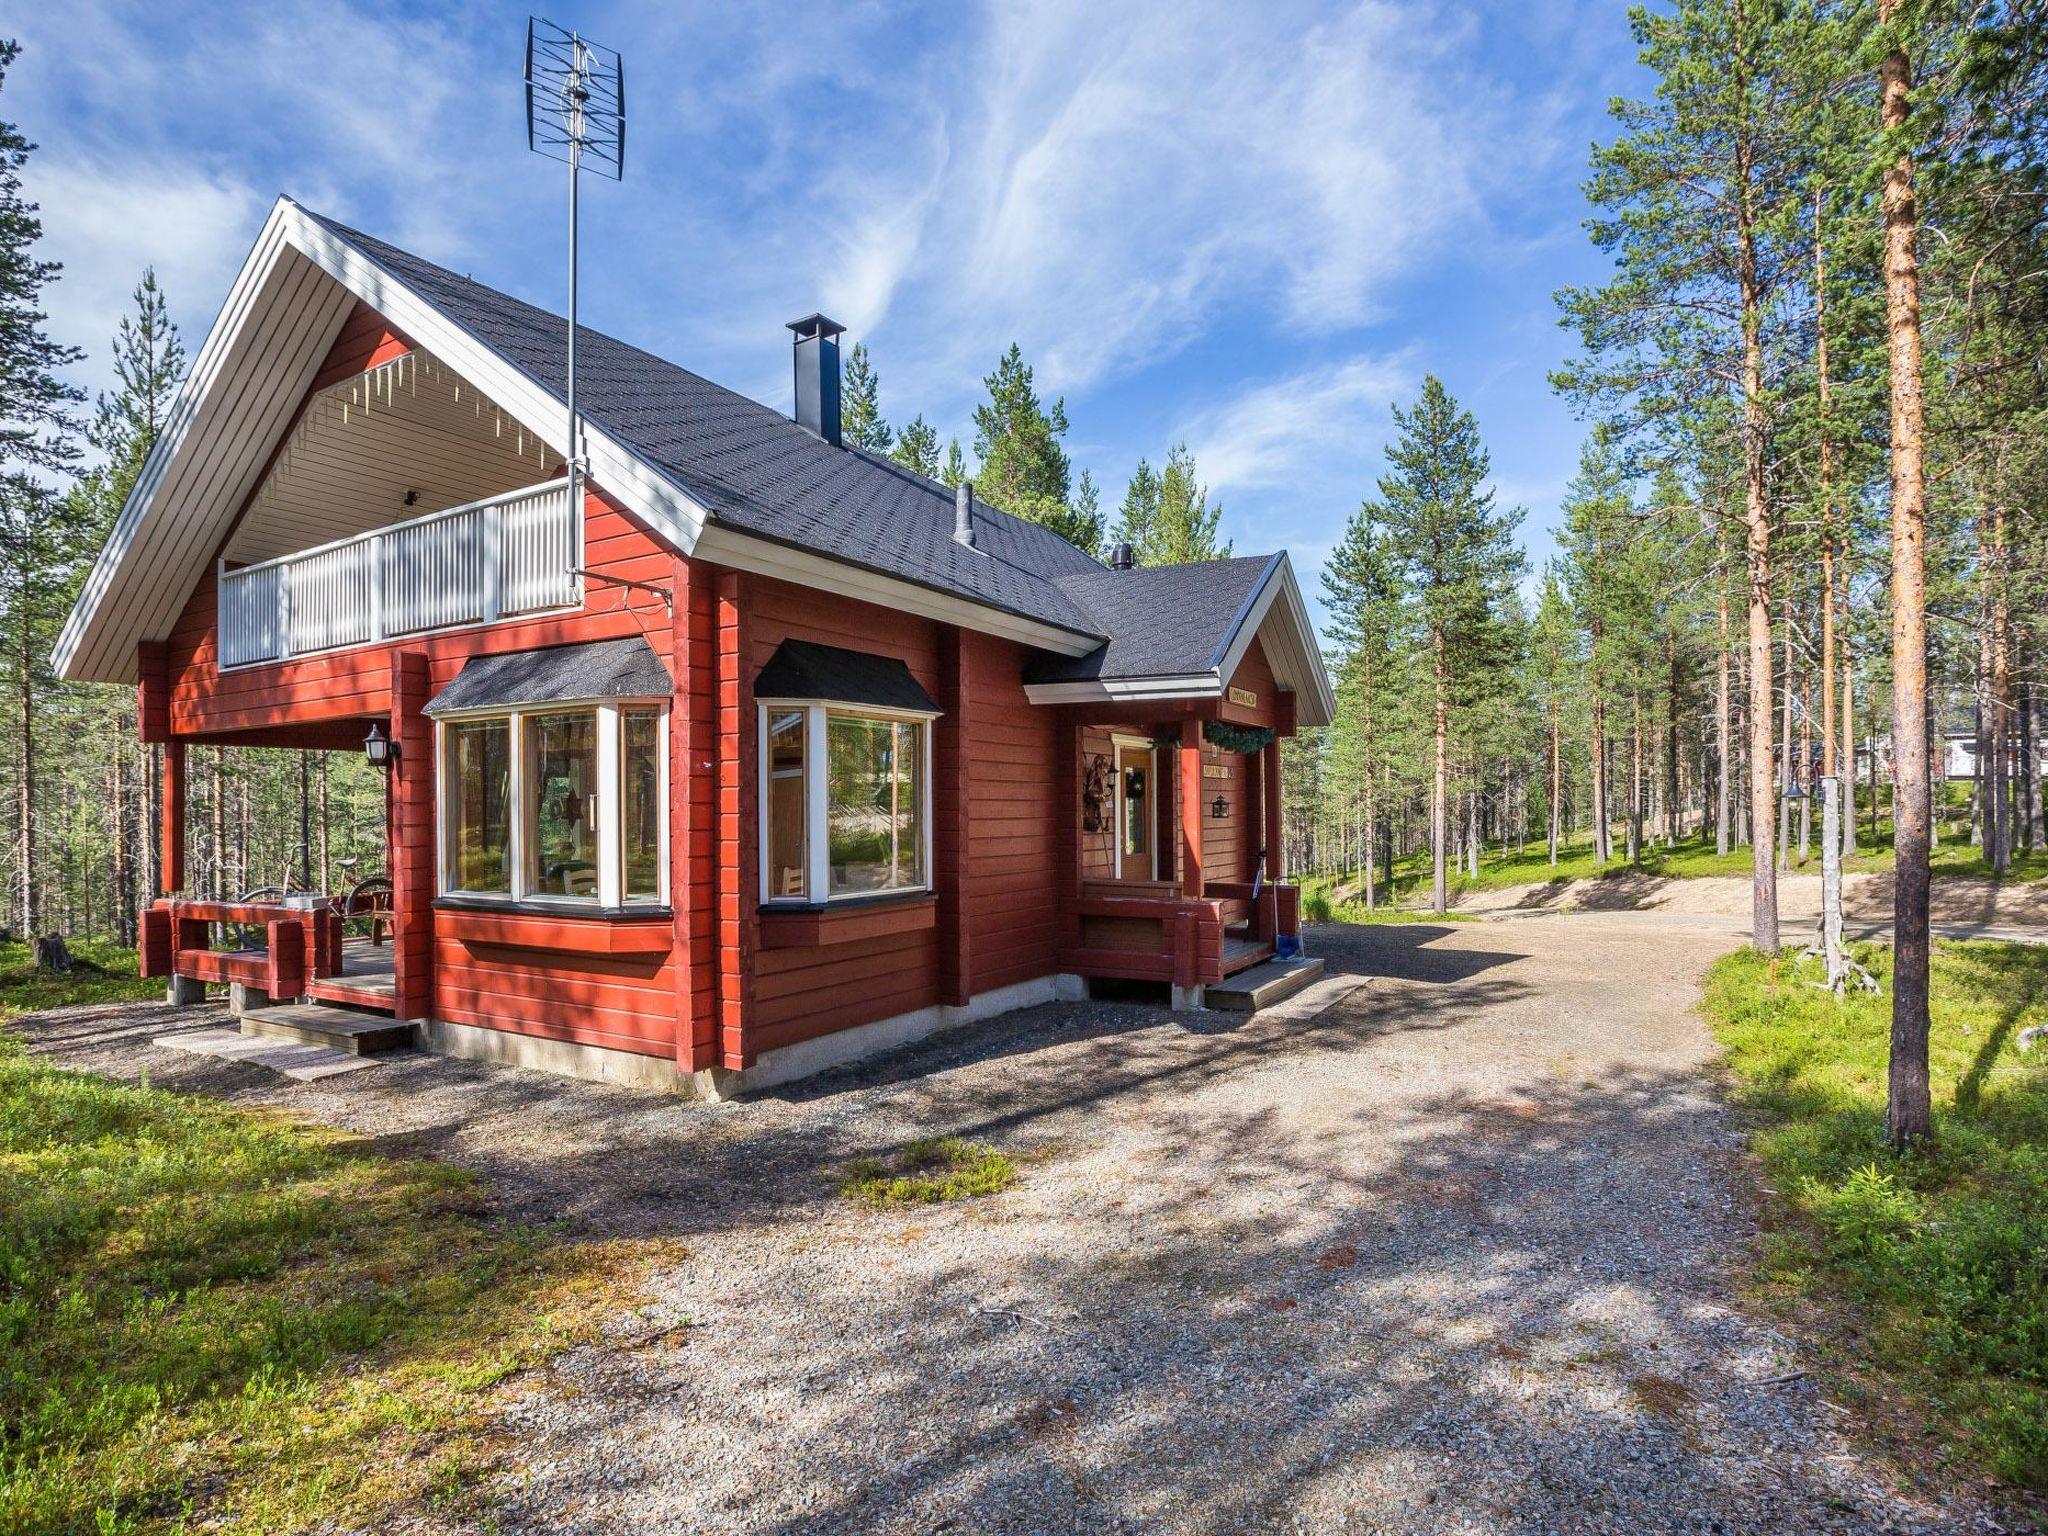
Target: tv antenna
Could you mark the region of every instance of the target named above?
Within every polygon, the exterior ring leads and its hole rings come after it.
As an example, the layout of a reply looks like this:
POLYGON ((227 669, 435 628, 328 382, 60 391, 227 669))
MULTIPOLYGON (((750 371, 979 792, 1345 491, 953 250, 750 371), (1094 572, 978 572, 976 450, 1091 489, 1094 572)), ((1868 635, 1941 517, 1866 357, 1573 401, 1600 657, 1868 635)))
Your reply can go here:
POLYGON ((622 179, 625 129, 622 61, 618 52, 600 47, 542 18, 529 17, 525 79, 529 149, 568 164, 568 286, 566 384, 568 431, 567 463, 571 506, 580 524, 584 461, 576 389, 578 206, 580 175, 585 168, 616 181, 622 179))

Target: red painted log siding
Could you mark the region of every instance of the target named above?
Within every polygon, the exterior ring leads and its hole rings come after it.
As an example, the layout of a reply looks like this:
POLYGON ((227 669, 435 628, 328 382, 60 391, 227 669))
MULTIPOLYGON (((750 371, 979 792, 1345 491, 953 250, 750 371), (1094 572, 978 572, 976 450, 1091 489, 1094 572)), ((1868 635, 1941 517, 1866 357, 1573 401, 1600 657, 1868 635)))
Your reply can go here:
POLYGON ((970 995, 1030 980, 1057 970, 1059 915, 1054 876, 1059 838, 1067 830, 1057 765, 1056 711, 1029 703, 1020 683, 1027 652, 1013 643, 971 633, 963 636, 970 653, 974 684, 973 727, 967 746, 972 813, 968 830, 969 883, 962 920, 968 933, 970 995))
MULTIPOLYGON (((757 950, 754 955, 750 1051, 769 1050, 935 1004, 941 995, 937 927, 852 944, 757 950)), ((747 682, 758 673, 784 639, 793 638, 902 659, 919 683, 936 699, 941 692, 938 651, 941 627, 929 620, 839 596, 763 578, 747 580, 747 682)), ((754 866, 756 781, 750 769, 746 780, 744 842, 750 872, 754 866)), ((744 891, 748 913, 759 907, 758 879, 752 879, 744 891)), ((745 740, 751 744, 759 727, 750 709, 745 740)))
MULTIPOLYGON (((673 625, 659 601, 648 594, 589 582, 581 610, 325 653, 295 661, 216 672, 215 581, 209 573, 194 591, 165 648, 170 681, 169 724, 181 737, 390 716, 392 660, 400 650, 424 657, 429 695, 449 683, 470 656, 642 634, 673 672, 673 625)), ((527 951, 442 938, 418 958, 432 982, 432 1013, 446 1020, 665 1056, 676 1052, 679 983, 666 958, 609 960, 551 951, 527 951)), ((584 565, 594 572, 665 582, 682 563, 594 486, 586 497, 584 565)))

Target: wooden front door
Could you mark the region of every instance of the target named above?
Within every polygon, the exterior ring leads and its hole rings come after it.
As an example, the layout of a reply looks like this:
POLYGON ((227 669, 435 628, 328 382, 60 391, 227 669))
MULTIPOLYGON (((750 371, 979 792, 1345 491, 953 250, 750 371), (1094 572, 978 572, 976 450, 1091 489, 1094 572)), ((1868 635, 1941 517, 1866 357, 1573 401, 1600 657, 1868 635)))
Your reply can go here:
POLYGON ((1116 877, 1123 881, 1150 882, 1157 879, 1156 838, 1158 789, 1151 747, 1118 743, 1116 749, 1116 877))

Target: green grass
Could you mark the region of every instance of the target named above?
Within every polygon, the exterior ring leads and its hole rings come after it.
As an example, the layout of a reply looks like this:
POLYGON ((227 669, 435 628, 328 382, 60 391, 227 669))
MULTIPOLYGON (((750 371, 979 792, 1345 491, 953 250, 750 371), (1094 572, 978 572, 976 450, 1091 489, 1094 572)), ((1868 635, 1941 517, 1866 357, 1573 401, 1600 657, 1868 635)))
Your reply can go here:
POLYGON ((597 1318, 616 1307, 660 1245, 580 1244, 492 1220, 471 1177, 442 1163, 378 1155, 359 1140, 185 1095, 58 1070, 28 1057, 17 1040, 0 1033, 0 1528, 12 1536, 181 1531, 288 1532, 330 1522, 378 1528, 396 1510, 464 1498, 501 1455, 490 1425, 491 1387, 592 1333, 597 1318))
POLYGON ((137 977, 135 952, 92 940, 70 945, 76 968, 68 977, 36 971, 31 945, 12 941, 0 944, 0 1022, 16 1014, 62 1006, 161 997, 165 984, 137 977))
POLYGON ((931 1204, 995 1194, 1013 1187, 1018 1173, 1011 1159, 998 1150, 953 1136, 913 1140, 892 1158, 860 1157, 849 1162, 841 1172, 841 1192, 851 1199, 876 1207, 900 1207, 931 1204))
MULTIPOLYGON (((1484 849, 1477 876, 1454 869, 1448 872, 1447 890, 1453 904, 1468 894, 1543 883, 1648 876, 1667 878, 1749 877, 1752 853, 1746 845, 1718 855, 1710 838, 1693 837, 1668 848, 1652 839, 1633 865, 1618 856, 1603 866, 1595 859, 1590 836, 1565 840, 1555 867, 1549 861, 1546 843, 1539 838, 1518 854, 1484 849)), ((1389 880, 1384 871, 1378 893, 1380 905, 1368 916, 1361 900, 1340 904, 1333 901, 1337 886, 1358 886, 1360 875, 1313 875, 1302 878, 1304 912, 1310 921, 1402 921, 1382 911, 1427 905, 1433 879, 1427 850, 1417 850, 1395 861, 1389 880), (1318 893, 1328 905, 1329 917, 1310 915, 1308 904, 1318 893)), ((1933 852, 1934 875, 2022 882, 2048 879, 2048 851, 2015 854, 2008 871, 1996 875, 1968 839, 1968 785, 1951 783, 1944 807, 1943 839, 1933 852)), ((1858 823, 1861 853, 1843 864, 1847 872, 1883 872, 1893 865, 1889 814, 1880 817, 1876 839, 1871 836, 1867 817, 1858 823)), ((1817 815, 1812 847, 1802 860, 1794 840, 1787 867, 1797 872, 1819 873, 1817 815)))
POLYGON ((1892 1388, 1964 1453, 2020 1488, 2048 1490, 2048 1043, 2022 1055, 2015 1042, 2021 1028, 2048 1022, 2048 947, 1969 942, 1937 945, 1933 975, 1932 1060, 1936 1114, 1935 1144, 1904 1158, 1886 1152, 1882 1136, 1890 1003, 1888 946, 1859 946, 1858 955, 1888 985, 1885 996, 1854 994, 1844 1003, 1807 984, 1817 966, 1740 951, 1721 960, 1708 976, 1705 1007, 1737 1078, 1739 1099, 1760 1123, 1756 1144, 1782 1223, 1758 1261, 1766 1288, 1847 1313, 1841 1330, 1857 1373, 1892 1388))

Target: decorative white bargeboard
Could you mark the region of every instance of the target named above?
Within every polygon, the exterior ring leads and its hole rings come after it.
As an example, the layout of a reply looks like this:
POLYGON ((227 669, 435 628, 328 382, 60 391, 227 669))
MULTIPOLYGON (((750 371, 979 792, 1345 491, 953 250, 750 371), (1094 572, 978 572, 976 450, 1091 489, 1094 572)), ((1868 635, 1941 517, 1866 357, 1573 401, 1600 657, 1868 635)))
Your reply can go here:
POLYGON ((580 521, 564 478, 393 525, 353 538, 218 574, 220 666, 271 661, 408 634, 480 623, 580 602, 580 521))

